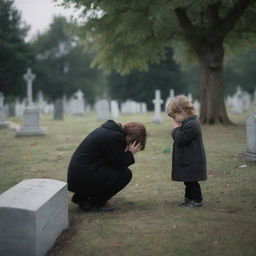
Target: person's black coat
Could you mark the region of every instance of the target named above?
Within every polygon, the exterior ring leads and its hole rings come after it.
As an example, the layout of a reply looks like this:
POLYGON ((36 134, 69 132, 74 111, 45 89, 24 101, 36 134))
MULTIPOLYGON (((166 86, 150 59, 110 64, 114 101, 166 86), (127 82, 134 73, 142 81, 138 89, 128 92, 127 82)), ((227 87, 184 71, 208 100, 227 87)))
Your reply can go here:
POLYGON ((196 116, 191 116, 183 121, 181 127, 175 128, 172 132, 172 137, 174 141, 173 147, 172 164, 172 179, 176 181, 202 181, 207 179, 206 160, 205 152, 202 137, 201 129, 196 116))
POLYGON ((117 172, 127 170, 127 167, 135 162, 133 155, 130 151, 125 152, 126 145, 125 134, 124 134, 121 126, 111 120, 108 120, 100 127, 91 132, 82 142, 75 151, 71 159, 68 169, 68 190, 75 192, 82 190, 86 187, 96 185, 107 179, 109 177, 104 177, 108 172, 110 168, 117 172), (104 172, 105 168, 107 172, 104 172))

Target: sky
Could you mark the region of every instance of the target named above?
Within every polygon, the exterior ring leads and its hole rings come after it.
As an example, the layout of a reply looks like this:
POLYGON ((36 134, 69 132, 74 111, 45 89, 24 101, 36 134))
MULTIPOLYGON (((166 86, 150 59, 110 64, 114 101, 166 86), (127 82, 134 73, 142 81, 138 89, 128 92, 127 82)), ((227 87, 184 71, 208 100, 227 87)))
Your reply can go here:
POLYGON ((59 4, 51 0, 14 0, 14 5, 21 13, 22 20, 27 24, 31 26, 30 30, 28 33, 27 40, 29 40, 38 32, 36 31, 44 32, 48 27, 52 20, 54 15, 61 15, 71 19, 72 16, 76 16, 77 12, 73 9, 64 9, 64 7, 56 6, 59 4))

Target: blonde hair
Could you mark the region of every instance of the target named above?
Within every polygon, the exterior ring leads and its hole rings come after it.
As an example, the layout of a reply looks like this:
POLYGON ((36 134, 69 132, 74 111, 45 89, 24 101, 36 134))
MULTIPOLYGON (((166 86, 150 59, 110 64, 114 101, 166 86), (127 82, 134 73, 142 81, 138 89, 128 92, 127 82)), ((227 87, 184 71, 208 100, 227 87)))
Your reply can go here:
POLYGON ((195 114, 195 108, 191 101, 185 96, 184 95, 181 95, 177 96, 168 104, 167 109, 167 113, 170 117, 174 118, 174 114, 178 114, 183 112, 184 111, 188 116, 189 117, 195 114))

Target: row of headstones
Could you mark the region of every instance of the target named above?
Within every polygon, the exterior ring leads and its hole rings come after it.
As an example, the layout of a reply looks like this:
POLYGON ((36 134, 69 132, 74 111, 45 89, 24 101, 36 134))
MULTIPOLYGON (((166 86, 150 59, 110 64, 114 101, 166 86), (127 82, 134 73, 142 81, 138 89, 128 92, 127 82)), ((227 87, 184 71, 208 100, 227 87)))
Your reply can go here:
POLYGON ((227 97, 227 102, 228 106, 230 106, 233 112, 237 114, 242 114, 243 112, 248 110, 251 105, 252 104, 256 104, 256 88, 253 95, 250 95, 248 92, 242 91, 240 87, 238 86, 235 94, 231 96, 229 94, 227 97))

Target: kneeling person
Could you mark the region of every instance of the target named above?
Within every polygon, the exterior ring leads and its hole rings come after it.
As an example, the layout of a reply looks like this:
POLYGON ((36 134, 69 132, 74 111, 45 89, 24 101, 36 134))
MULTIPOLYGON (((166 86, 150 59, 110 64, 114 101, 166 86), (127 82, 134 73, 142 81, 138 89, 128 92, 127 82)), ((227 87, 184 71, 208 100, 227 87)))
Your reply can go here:
POLYGON ((112 120, 109 120, 93 131, 83 140, 74 153, 71 159, 68 169, 68 190, 75 193, 72 198, 72 202, 78 204, 81 209, 85 211, 97 210, 106 211, 114 210, 113 208, 109 208, 105 205, 107 201, 126 186, 130 181, 132 177, 132 171, 127 167, 135 163, 134 154, 139 151, 144 150, 146 142, 146 129, 143 124, 136 122, 129 122, 123 125, 117 123, 112 120))

